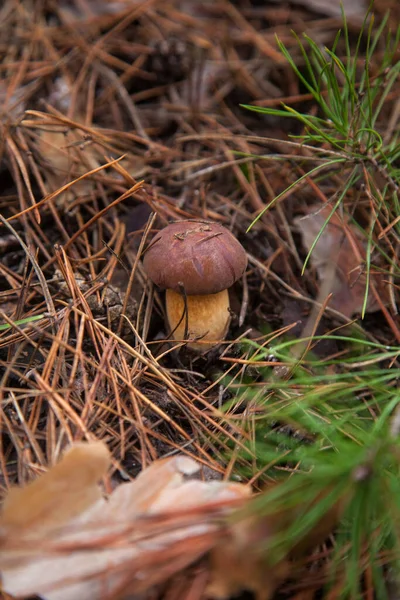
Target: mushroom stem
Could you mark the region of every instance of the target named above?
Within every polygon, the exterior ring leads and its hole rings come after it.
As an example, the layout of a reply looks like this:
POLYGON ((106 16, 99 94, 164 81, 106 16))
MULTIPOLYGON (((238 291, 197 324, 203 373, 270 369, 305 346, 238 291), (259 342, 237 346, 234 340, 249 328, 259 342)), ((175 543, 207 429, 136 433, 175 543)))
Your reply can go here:
POLYGON ((228 329, 230 319, 229 306, 229 298, 228 289, 215 294, 186 296, 186 302, 188 314, 187 319, 184 313, 185 309, 185 298, 180 294, 167 288, 166 293, 166 309, 168 322, 173 339, 178 340, 183 340, 185 335, 185 330, 186 322, 188 326, 187 338, 191 340, 199 339, 199 342, 191 342, 187 344, 189 348, 198 351, 206 351, 224 339, 228 329))

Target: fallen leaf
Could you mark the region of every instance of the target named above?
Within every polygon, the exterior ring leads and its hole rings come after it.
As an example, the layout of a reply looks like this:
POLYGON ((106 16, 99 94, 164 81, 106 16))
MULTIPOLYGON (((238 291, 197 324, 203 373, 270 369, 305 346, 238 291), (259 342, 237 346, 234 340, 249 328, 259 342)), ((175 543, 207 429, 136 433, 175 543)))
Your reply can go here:
POLYGON ((109 457, 105 445, 98 443, 73 447, 58 464, 37 480, 24 488, 12 490, 5 502, 1 518, 0 566, 3 590, 17 596, 40 595, 47 600, 93 600, 111 597, 125 597, 128 588, 137 593, 146 591, 195 561, 207 552, 216 542, 218 530, 223 526, 215 520, 215 512, 221 518, 233 501, 247 498, 251 492, 247 485, 218 481, 206 482, 187 479, 199 470, 199 465, 183 455, 156 461, 132 482, 121 485, 106 499, 101 496, 97 481, 107 468, 109 457))
POLYGON ((252 590, 257 600, 269 600, 278 586, 289 574, 293 561, 303 557, 305 552, 324 540, 337 522, 342 509, 337 505, 293 548, 276 564, 271 564, 267 549, 268 540, 279 534, 303 513, 304 506, 265 516, 250 512, 243 513, 240 519, 228 519, 234 510, 247 505, 252 491, 248 485, 224 481, 204 481, 194 478, 201 467, 190 458, 180 455, 156 461, 131 482, 121 484, 106 498, 101 495, 98 481, 108 468, 110 458, 105 444, 99 443, 73 445, 58 464, 31 484, 11 491, 4 504, 0 522, 0 567, 3 591, 19 597, 39 595, 46 600, 116 600, 124 598, 154 598, 153 591, 204 557, 202 568, 207 568, 208 580, 207 598, 226 599, 245 590, 252 590))
MULTIPOLYGON (((308 533, 286 552, 282 559, 275 561, 271 550, 268 552, 268 541, 283 533, 298 519, 303 519, 305 507, 300 504, 289 509, 285 508, 270 515, 262 516, 248 512, 248 518, 237 519, 219 540, 210 553, 211 575, 208 592, 214 599, 226 600, 245 590, 252 592, 257 600, 270 600, 279 586, 293 571, 298 561, 302 562, 305 555, 324 541, 336 526, 349 500, 350 494, 346 494, 339 502, 335 503, 311 529, 308 533)), ((318 503, 329 492, 328 488, 325 492, 316 497, 313 504, 318 503)))
POLYGON ((251 591, 257 600, 269 600, 278 586, 286 577, 289 571, 289 563, 285 558, 272 568, 267 563, 265 553, 261 550, 266 541, 276 532, 275 518, 250 518, 234 524, 219 541, 210 553, 211 573, 211 579, 207 590, 210 596, 218 600, 226 600, 244 591, 251 591))
POLYGON ((58 524, 73 518, 80 514, 89 506, 93 504, 101 498, 101 492, 97 482, 105 475, 110 463, 110 455, 106 445, 101 442, 75 444, 67 451, 60 462, 36 480, 22 487, 11 489, 5 499, 3 505, 0 520, 0 531, 3 536, 15 536, 22 532, 33 531, 37 528, 42 532, 58 524))
MULTIPOLYGON (((366 260, 366 241, 364 237, 350 222, 346 217, 342 219, 336 211, 329 220, 311 254, 311 263, 316 270, 322 287, 325 282, 331 282, 326 295, 332 292, 332 297, 329 303, 330 307, 349 317, 362 311, 367 283, 366 260)), ((306 216, 294 219, 294 223, 302 237, 303 244, 307 252, 311 249, 312 245, 323 227, 331 212, 331 206, 310 206, 306 216)), ((386 293, 382 274, 372 268, 370 272, 369 291, 366 307, 366 312, 373 312, 379 310, 380 306, 371 288, 375 286, 382 301, 386 302, 386 293)))

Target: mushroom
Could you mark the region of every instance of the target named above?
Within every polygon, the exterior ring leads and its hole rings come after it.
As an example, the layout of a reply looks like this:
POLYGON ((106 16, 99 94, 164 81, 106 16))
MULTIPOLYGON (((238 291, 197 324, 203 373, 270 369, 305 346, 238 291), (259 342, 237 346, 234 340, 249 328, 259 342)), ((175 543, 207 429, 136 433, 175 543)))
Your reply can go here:
POLYGON ((247 257, 244 249, 235 237, 224 227, 216 223, 198 220, 194 221, 189 220, 172 223, 160 231, 153 239, 144 255, 144 267, 150 279, 159 287, 166 290, 166 311, 168 323, 173 339, 180 340, 186 339, 199 340, 188 343, 189 348, 202 351, 207 350, 225 338, 230 320, 228 289, 241 277, 247 267, 247 257))

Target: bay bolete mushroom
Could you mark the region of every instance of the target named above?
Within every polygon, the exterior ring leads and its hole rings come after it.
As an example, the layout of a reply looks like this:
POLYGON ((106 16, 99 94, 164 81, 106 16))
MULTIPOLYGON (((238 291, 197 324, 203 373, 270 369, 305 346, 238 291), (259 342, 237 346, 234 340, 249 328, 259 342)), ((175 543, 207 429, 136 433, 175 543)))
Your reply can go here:
POLYGON ((244 249, 235 237, 223 226, 214 222, 189 220, 172 223, 160 231, 153 239, 144 255, 144 267, 150 279, 159 287, 166 290, 166 310, 169 327, 173 338, 177 340, 189 339, 198 341, 189 342, 188 346, 195 350, 205 351, 225 338, 230 321, 228 289, 241 277, 247 267, 247 257, 244 249))

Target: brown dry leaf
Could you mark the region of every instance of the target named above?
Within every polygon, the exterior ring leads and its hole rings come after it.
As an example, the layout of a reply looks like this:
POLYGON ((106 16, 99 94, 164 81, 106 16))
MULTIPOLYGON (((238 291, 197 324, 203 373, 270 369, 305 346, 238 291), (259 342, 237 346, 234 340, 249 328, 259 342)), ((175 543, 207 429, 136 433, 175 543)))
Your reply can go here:
POLYGON ((269 600, 278 586, 285 578, 289 571, 289 563, 286 559, 280 562, 271 569, 266 562, 264 554, 260 549, 263 543, 276 532, 276 518, 251 518, 234 524, 211 552, 210 558, 211 568, 211 580, 207 591, 211 597, 220 600, 225 600, 245 590, 252 592, 257 600, 269 600))
POLYGON ((97 482, 105 475, 110 463, 110 455, 106 445, 101 442, 75 444, 67 451, 61 461, 39 478, 23 487, 11 489, 4 501, 0 521, 0 531, 3 536, 16 536, 22 532, 39 530, 43 531, 74 518, 101 498, 101 492, 97 482))
POLYGON ((3 590, 19 597, 40 594, 45 600, 101 600, 131 597, 145 599, 153 589, 205 556, 209 556, 209 580, 207 598, 226 599, 244 590, 251 590, 258 600, 269 600, 278 586, 288 576, 292 560, 301 559, 307 551, 325 539, 336 523, 344 506, 335 506, 293 550, 287 557, 271 568, 264 550, 266 541, 291 523, 298 513, 292 510, 264 517, 251 515, 228 524, 225 517, 250 497, 252 489, 243 484, 220 481, 203 481, 193 478, 200 466, 191 459, 181 455, 156 461, 133 481, 118 486, 107 499, 102 497, 97 482, 107 469, 110 458, 106 446, 100 442, 74 445, 65 455, 61 462, 31 484, 11 491, 5 502, 1 516, 0 565, 3 590))
MULTIPOLYGON (((351 495, 345 495, 342 499, 329 509, 323 517, 288 553, 283 559, 276 563, 270 561, 271 557, 266 549, 266 543, 276 535, 281 534, 297 519, 302 518, 305 506, 299 506, 262 517, 255 515, 236 521, 220 538, 210 554, 211 578, 208 591, 212 598, 226 600, 245 590, 251 591, 257 600, 268 600, 273 597, 275 591, 294 569, 297 562, 301 563, 305 556, 325 540, 333 530, 339 521, 351 495)), ((327 490, 315 499, 316 504, 331 490, 327 490)))
MULTIPOLYGON (((198 464, 188 458, 180 456, 157 461, 141 473, 135 481, 120 485, 107 500, 93 493, 95 482, 108 463, 102 462, 102 470, 91 463, 96 445, 88 445, 86 454, 81 444, 69 451, 61 463, 33 483, 20 490, 14 490, 6 501, 2 517, 2 533, 0 551, 0 566, 3 588, 6 592, 19 596, 38 594, 49 600, 93 600, 111 597, 125 597, 128 586, 132 593, 142 593, 198 559, 216 543, 216 534, 221 526, 208 514, 213 506, 226 502, 229 509, 231 501, 248 497, 251 492, 248 486, 218 481, 207 482, 184 479, 199 470, 198 464), (17 514, 12 510, 17 505, 17 514)), ((96 447, 104 458, 105 446, 101 444, 96 447)), ((218 510, 220 517, 227 510, 222 507, 218 510)))
MULTIPOLYGON (((51 191, 55 191, 70 181, 98 168, 108 160, 110 153, 117 156, 119 151, 111 151, 109 147, 98 141, 107 138, 102 129, 92 122, 89 128, 86 122, 82 108, 78 108, 74 113, 72 121, 67 117, 63 118, 63 114, 68 115, 71 108, 72 98, 72 92, 71 87, 64 77, 58 77, 55 81, 50 95, 48 99, 50 105, 55 107, 60 113, 59 124, 53 123, 57 117, 46 115, 51 118, 51 124, 44 122, 41 128, 37 128, 36 151, 44 163, 47 183, 51 191)), ((116 165, 114 175, 119 180, 124 180, 124 173, 132 183, 132 178, 138 178, 147 171, 143 158, 127 152, 120 164, 116 165)), ((82 195, 90 192, 95 187, 95 181, 89 177, 74 183, 74 188, 63 193, 64 199, 68 203, 78 194, 82 195)))
MULTIPOLYGON (((37 152, 40 157, 45 159, 45 166, 46 180, 51 192, 57 190, 70 181, 83 176, 90 171, 98 168, 106 162, 109 150, 94 141, 85 140, 85 133, 77 127, 76 129, 69 128, 67 133, 60 129, 55 130, 47 129, 38 129, 38 135, 36 145, 37 152)), ((128 173, 130 178, 138 178, 147 172, 144 160, 140 157, 132 155, 127 155, 120 162, 114 175, 117 180, 123 180, 123 172, 128 173)), ((85 178, 75 183, 73 189, 63 192, 62 196, 67 204, 78 194, 87 194, 94 188, 95 184, 94 180, 90 178, 85 178)), ((77 124, 84 123, 83 117, 78 115, 75 120, 77 124)))
MULTIPOLYGON (((350 317, 362 310, 366 288, 367 278, 365 270, 366 256, 366 244, 365 239, 355 227, 351 225, 348 219, 342 219, 336 211, 326 226, 311 255, 311 263, 317 271, 322 286, 326 282, 332 280, 330 288, 327 292, 333 294, 328 306, 350 317)), ((305 249, 309 251, 328 217, 331 211, 331 206, 314 205, 309 208, 307 216, 294 219, 295 225, 300 232, 305 249)), ((379 310, 380 306, 372 290, 372 285, 378 290, 380 298, 385 302, 386 294, 383 281, 383 275, 372 269, 370 273, 370 285, 366 311, 371 312, 379 310)))
POLYGON ((209 580, 207 598, 226 599, 244 590, 251 590, 258 600, 269 600, 280 583, 286 578, 292 567, 291 561, 301 559, 307 551, 323 541, 336 524, 344 505, 336 505, 288 555, 271 569, 265 555, 265 542, 297 518, 296 510, 285 511, 266 517, 251 515, 228 524, 225 517, 241 502, 247 501, 252 493, 248 485, 221 481, 201 481, 193 478, 200 466, 191 459, 181 455, 156 461, 132 482, 119 485, 107 499, 101 496, 97 483, 109 465, 109 453, 103 443, 74 445, 59 463, 36 481, 20 489, 12 490, 5 502, 1 517, 0 562, 3 589, 7 592, 22 597, 37 593, 47 600, 101 600, 131 597, 145 599, 154 589, 204 556, 209 555, 209 580))
MULTIPOLYGON (((46 162, 46 176, 50 191, 54 191, 76 177, 80 177, 89 171, 97 168, 104 163, 104 158, 95 146, 85 144, 83 136, 79 130, 69 130, 67 134, 60 130, 43 129, 38 131, 37 150, 40 156, 45 158, 46 162)), ((94 186, 93 180, 86 178, 75 184, 74 193, 88 193, 94 186)), ((72 198, 70 190, 66 194, 66 201, 72 198)), ((83 118, 78 117, 77 122, 83 122, 83 118)))

